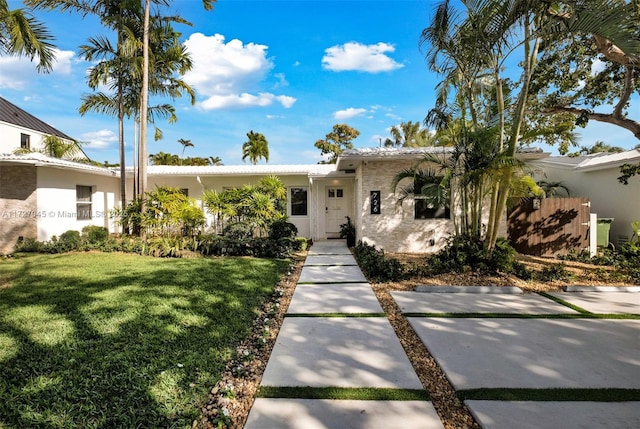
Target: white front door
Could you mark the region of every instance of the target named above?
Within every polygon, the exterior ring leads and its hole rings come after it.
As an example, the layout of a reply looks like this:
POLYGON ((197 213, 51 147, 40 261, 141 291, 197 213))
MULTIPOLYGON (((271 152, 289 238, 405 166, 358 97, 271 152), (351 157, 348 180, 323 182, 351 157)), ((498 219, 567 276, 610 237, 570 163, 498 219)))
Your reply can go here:
POLYGON ((344 188, 340 187, 327 187, 325 194, 325 211, 326 215, 325 230, 327 237, 339 237, 340 229, 340 225, 346 223, 346 217, 348 214, 346 205, 344 188))

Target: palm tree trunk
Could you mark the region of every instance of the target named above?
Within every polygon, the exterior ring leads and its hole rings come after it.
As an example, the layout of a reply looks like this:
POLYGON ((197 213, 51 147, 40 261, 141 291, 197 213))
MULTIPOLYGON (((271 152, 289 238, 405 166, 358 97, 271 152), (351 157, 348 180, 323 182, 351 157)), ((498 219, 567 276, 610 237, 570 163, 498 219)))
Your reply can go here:
MULTIPOLYGON (((118 96, 117 94, 118 102, 118 128, 119 150, 120 174, 120 186, 121 208, 124 210, 126 206, 126 182, 125 159, 124 128, 124 111, 123 88, 123 65, 121 59, 121 49, 123 41, 123 32, 121 28, 122 22, 122 9, 120 9, 120 20, 118 24, 118 44, 117 48, 119 60, 118 65, 118 96)), ((121 230, 122 234, 125 234, 128 226, 123 223, 121 226, 121 230)))
MULTIPOLYGON (((540 43, 540 39, 536 38, 532 46, 528 43, 524 44, 525 57, 523 73, 523 82, 519 95, 516 110, 513 119, 511 133, 508 145, 506 149, 509 157, 515 157, 517 146, 519 140, 521 127, 524 119, 529 87, 534 69, 536 64, 540 43)), ((512 175, 513 169, 509 168, 502 177, 500 182, 499 193, 493 220, 490 224, 490 232, 488 246, 489 251, 493 250, 495 246, 501 220, 506 209, 506 205, 509 194, 509 186, 512 175)), ((531 24, 525 20, 524 29, 525 37, 528 41, 532 36, 531 24)))
MULTIPOLYGON (((149 73, 149 32, 150 10, 150 0, 145 0, 143 38, 143 75, 141 95, 140 128, 140 143, 139 141, 140 159, 139 167, 140 173, 140 177, 139 192, 142 198, 141 209, 142 213, 146 212, 145 194, 147 187, 147 165, 148 161, 147 138, 147 130, 149 73)), ((146 232, 144 227, 142 233, 143 238, 146 237, 146 232)))

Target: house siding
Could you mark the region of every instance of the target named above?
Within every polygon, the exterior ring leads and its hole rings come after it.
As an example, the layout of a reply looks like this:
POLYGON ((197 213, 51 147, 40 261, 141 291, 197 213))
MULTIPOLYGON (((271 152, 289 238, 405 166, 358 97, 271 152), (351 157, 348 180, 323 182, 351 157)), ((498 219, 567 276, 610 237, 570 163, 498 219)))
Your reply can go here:
POLYGON ((37 214, 37 175, 36 168, 32 166, 10 166, 0 166, 0 238, 0 254, 6 254, 11 253, 19 237, 28 238, 37 238, 38 219, 37 214))
POLYGON ((360 164, 356 176, 356 194, 359 205, 356 214, 357 239, 391 252, 412 253, 429 253, 436 252, 444 246, 446 238, 453 230, 453 221, 446 219, 414 219, 414 203, 412 199, 407 199, 401 207, 397 205, 398 196, 394 193, 391 187, 394 176, 404 169, 412 167, 416 161, 408 160, 385 160, 383 161, 370 161, 360 164), (370 207, 370 191, 380 191, 381 207, 380 214, 371 214, 370 207))
POLYGON ((39 218, 38 233, 38 240, 43 241, 50 240, 53 235, 58 236, 64 232, 70 230, 81 231, 84 226, 91 225, 106 227, 111 233, 116 232, 116 224, 110 213, 112 209, 119 206, 119 179, 114 176, 107 176, 56 168, 38 167, 37 182, 38 187, 37 210, 43 215, 39 218), (85 220, 76 219, 76 185, 92 187, 92 218, 85 220))

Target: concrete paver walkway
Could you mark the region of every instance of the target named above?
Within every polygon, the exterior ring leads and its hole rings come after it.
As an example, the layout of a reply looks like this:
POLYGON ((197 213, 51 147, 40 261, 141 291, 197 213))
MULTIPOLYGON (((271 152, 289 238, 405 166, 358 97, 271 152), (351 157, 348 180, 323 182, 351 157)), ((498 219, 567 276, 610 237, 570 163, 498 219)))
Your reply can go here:
MULTIPOLYGON (((620 319, 593 319, 539 294, 524 294, 517 288, 428 286, 421 292, 392 292, 393 297, 403 312, 415 314, 407 319, 456 390, 489 389, 640 389, 640 320, 631 317, 620 319)), ((262 380, 262 386, 281 388, 309 387, 422 389, 421 384, 372 290, 343 241, 318 242, 311 248, 262 380)), ((337 400, 293 398, 256 398, 245 429, 300 429, 444 428, 430 401, 337 400)), ((483 428, 640 428, 640 401, 612 402, 465 400, 466 405, 483 428)), ((593 313, 610 314, 640 314, 640 294, 633 289, 623 292, 608 289, 596 292, 592 289, 587 291, 554 293, 556 297, 593 313)))
MULTIPOLYGON (((272 387, 313 387, 407 389, 422 391, 423 387, 371 288, 343 241, 317 242, 311 248, 263 376, 261 385, 272 387), (365 313, 368 317, 358 317, 365 313)), ((340 400, 283 398, 257 398, 248 417, 245 429, 288 429, 343 428, 366 429, 395 427, 402 428, 444 428, 432 404, 427 401, 340 400)))

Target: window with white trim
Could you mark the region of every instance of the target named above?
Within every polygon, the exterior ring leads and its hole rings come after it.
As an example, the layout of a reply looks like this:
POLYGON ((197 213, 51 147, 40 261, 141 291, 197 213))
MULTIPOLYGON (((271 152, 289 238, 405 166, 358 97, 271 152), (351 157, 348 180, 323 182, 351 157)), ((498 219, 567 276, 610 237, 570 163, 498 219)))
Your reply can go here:
POLYGON ((308 216, 308 192, 306 187, 297 187, 295 188, 290 188, 290 212, 291 216, 308 216))
POLYGON ((92 186, 88 186, 76 185, 76 211, 78 220, 88 220, 92 219, 92 186))

